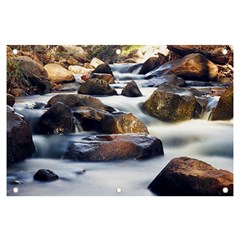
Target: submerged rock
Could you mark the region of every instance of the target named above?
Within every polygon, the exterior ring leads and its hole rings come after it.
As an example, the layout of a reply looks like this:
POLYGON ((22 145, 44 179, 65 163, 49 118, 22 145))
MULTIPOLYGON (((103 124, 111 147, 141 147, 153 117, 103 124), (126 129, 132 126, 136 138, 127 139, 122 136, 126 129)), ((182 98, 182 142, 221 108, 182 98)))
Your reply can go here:
POLYGON ((60 102, 57 102, 40 117, 38 126, 41 134, 53 134, 53 133, 57 134, 61 134, 74 132, 74 123, 73 116, 69 107, 68 107, 64 104, 60 102))
POLYGON ((61 102, 70 108, 79 107, 83 106, 95 108, 103 110, 110 112, 114 111, 114 109, 110 107, 105 105, 98 99, 90 96, 79 94, 60 94, 51 98, 48 102, 46 106, 46 107, 50 107, 54 105, 55 103, 60 102, 61 102))
POLYGON ((111 96, 113 95, 117 95, 117 94, 116 90, 111 87, 108 83, 107 81, 101 79, 93 78, 95 79, 91 79, 86 82, 81 84, 79 88, 78 93, 82 94, 97 95, 107 95, 111 96))
POLYGON ((163 121, 168 121, 172 122, 188 120, 192 118, 194 113, 196 102, 196 98, 191 92, 175 86, 173 85, 169 85, 165 84, 160 86, 157 90, 156 89, 144 104, 144 109, 151 115, 163 121))
POLYGON ((55 63, 51 63, 46 65, 45 64, 44 69, 47 71, 49 80, 54 83, 57 83, 70 82, 74 81, 74 77, 72 73, 66 69, 61 66, 61 65, 55 63))
POLYGON ((142 96, 142 94, 140 90, 135 81, 132 81, 128 83, 123 89, 121 94, 128 97, 137 97, 142 96))
POLYGON ((35 151, 35 147, 32 138, 32 133, 30 128, 28 122, 24 119, 18 114, 14 113, 14 110, 9 107, 8 109, 7 107, 7 164, 9 165, 13 163, 21 161, 27 158, 32 156, 32 155, 35 151))
POLYGON ((222 94, 216 107, 212 112, 211 120, 229 120, 233 118, 233 86, 231 86, 222 94))
POLYGON ((46 169, 41 169, 37 171, 34 176, 34 180, 42 181, 45 182, 54 181, 59 179, 58 175, 56 175, 53 171, 46 169))
POLYGON ((82 161, 100 161, 107 162, 105 161, 132 160, 142 160, 151 158, 156 156, 160 156, 164 154, 161 140, 155 137, 149 135, 139 134, 114 134, 112 135, 102 135, 92 136, 85 138, 78 142, 72 143, 69 147, 64 157, 65 158, 82 161))
POLYGON ((210 165, 202 161, 196 159, 185 157, 173 158, 169 163, 158 175, 151 183, 148 188, 154 193, 158 195, 165 196, 222 196, 224 195, 229 196, 233 196, 233 175, 231 172, 224 170, 218 170, 210 165), (227 189, 225 194, 224 189, 227 189))
POLYGON ((146 75, 149 78, 156 76, 160 76, 168 74, 174 74, 179 77, 181 77, 185 80, 196 80, 203 81, 216 80, 218 75, 218 66, 213 63, 205 57, 202 55, 197 53, 195 54, 190 54, 180 59, 168 62, 162 65, 154 71, 150 72, 146 75))

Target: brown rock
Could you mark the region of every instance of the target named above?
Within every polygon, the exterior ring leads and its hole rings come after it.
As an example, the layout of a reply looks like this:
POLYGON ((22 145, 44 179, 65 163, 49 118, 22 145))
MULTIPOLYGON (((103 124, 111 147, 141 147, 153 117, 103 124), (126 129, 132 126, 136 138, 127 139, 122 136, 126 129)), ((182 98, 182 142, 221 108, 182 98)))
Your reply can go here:
POLYGON ((66 60, 69 65, 77 65, 80 63, 73 57, 71 56, 66 59, 68 60, 66 60))
POLYGON ((167 45, 168 49, 179 55, 184 56, 188 54, 195 53, 199 53, 203 55, 215 63, 220 64, 226 64, 228 63, 232 65, 233 61, 233 51, 229 46, 225 45, 167 45), (227 54, 223 54, 223 50, 227 50, 227 54))
POLYGON ((111 84, 115 82, 114 79, 113 75, 109 74, 99 73, 94 73, 92 74, 93 78, 96 78, 101 79, 107 81, 108 84, 111 84))
POLYGON ((69 107, 68 107, 64 104, 60 102, 58 102, 55 104, 40 117, 38 126, 41 134, 52 134, 54 133, 57 134, 61 134, 74 132, 74 123, 73 116, 69 107))
POLYGON ((13 95, 9 94, 7 94, 7 105, 11 106, 12 107, 15 103, 15 97, 13 95))
POLYGON ((158 195, 165 196, 223 196, 221 195, 232 196, 233 194, 233 175, 231 172, 224 170, 218 170, 205 162, 190 158, 186 157, 173 158, 169 163, 158 175, 151 183, 148 188, 153 192, 158 195), (227 188, 229 192, 225 193, 223 192, 223 188, 227 188))
POLYGON ((168 121, 172 122, 188 120, 192 118, 193 116, 196 103, 196 98, 191 92, 175 86, 171 85, 163 84, 165 85, 160 85, 160 87, 152 93, 152 94, 144 104, 144 109, 151 115, 163 121, 168 121))
POLYGON ((54 63, 51 63, 46 65, 45 64, 44 69, 47 71, 49 80, 54 83, 57 83, 70 82, 74 81, 74 77, 72 73, 58 64, 54 63))
POLYGON ((12 110, 7 109, 7 162, 8 166, 13 163, 15 163, 23 160, 27 158, 33 156, 31 155, 35 152, 35 148, 33 143, 31 130, 27 121, 23 119, 20 115, 16 114, 12 108, 12 110))
POLYGON ((114 110, 112 108, 105 105, 98 99, 90 96, 78 94, 61 94, 53 97, 49 100, 46 107, 50 107, 54 105, 55 103, 60 102, 61 102, 70 108, 79 107, 83 106, 95 108, 108 111, 110 112, 114 110))
POLYGON ((109 65, 107 64, 101 64, 97 66, 97 68, 91 73, 104 73, 113 75, 112 71, 109 65))
POLYGON ((17 88, 14 88, 10 89, 9 93, 15 97, 26 96, 27 94, 23 89, 17 88))
POLYGON ((101 122, 102 130, 103 133, 124 134, 122 133, 148 133, 148 130, 145 124, 142 122, 131 113, 123 113, 119 112, 121 113, 116 113, 105 115, 101 122))
POLYGON ((96 68, 100 65, 105 63, 101 60, 95 57, 91 60, 90 65, 91 67, 96 68))
POLYGON ((160 76, 173 73, 179 77, 181 77, 185 80, 196 80, 203 81, 216 80, 218 75, 218 67, 201 54, 195 53, 197 54, 191 54, 187 55, 181 59, 168 62, 160 66, 160 67, 153 71, 148 73, 147 77, 151 78, 153 76, 160 76))
POLYGON ((113 95, 117 95, 117 94, 116 90, 111 87, 108 83, 107 81, 100 79, 95 78, 91 79, 86 82, 81 84, 79 88, 78 93, 82 94, 97 95, 109 95, 109 96, 113 95))
POLYGON ((144 62, 142 67, 139 73, 140 74, 145 74, 157 68, 163 64, 163 63, 167 62, 167 58, 162 54, 159 54, 159 57, 152 57, 147 60, 144 62))
POLYGON ((22 85, 23 79, 24 77, 26 83, 24 84, 26 85, 33 86, 35 89, 33 93, 37 94, 41 94, 48 93, 51 91, 51 85, 48 79, 48 75, 46 71, 41 64, 26 56, 22 56, 18 57, 10 58, 8 62, 12 67, 11 68, 13 72, 12 73, 18 82, 20 87, 22 85))
POLYGON ((142 96, 142 94, 135 81, 132 81, 128 83, 123 89, 121 94, 128 97, 138 97, 142 96))
POLYGON ((211 120, 229 120, 233 118, 233 86, 231 86, 222 94, 216 107, 212 112, 211 120))
POLYGON ((160 156, 164 154, 161 140, 157 138, 148 135, 138 134, 120 134, 116 135, 104 135, 92 136, 85 138, 80 141, 76 143, 71 144, 67 152, 64 157, 65 158, 82 161, 103 161, 134 160, 143 160, 151 158, 156 156, 160 156))

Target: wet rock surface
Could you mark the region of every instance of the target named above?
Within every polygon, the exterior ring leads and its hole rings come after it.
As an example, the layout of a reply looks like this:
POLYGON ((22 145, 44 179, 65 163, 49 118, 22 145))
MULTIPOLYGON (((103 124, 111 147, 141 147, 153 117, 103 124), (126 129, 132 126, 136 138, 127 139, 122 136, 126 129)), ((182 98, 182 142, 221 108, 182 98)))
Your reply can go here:
POLYGON ((34 175, 34 180, 45 182, 47 182, 54 181, 59 179, 59 176, 54 173, 53 171, 46 169, 41 169, 37 171, 34 175))
POLYGON ((123 89, 121 94, 124 96, 131 97, 138 97, 142 96, 142 94, 140 90, 135 81, 132 81, 128 83, 123 89))
POLYGON ((115 135, 100 135, 87 137, 78 142, 71 144, 67 152, 64 157, 69 159, 83 161, 102 161, 127 160, 143 160, 155 157, 156 156, 160 156, 164 154, 161 140, 155 137, 149 135, 135 134, 119 134, 115 135))
POLYGON ((158 175, 151 183, 148 188, 153 192, 158 195, 165 196, 228 196, 233 196, 233 175, 231 172, 224 170, 219 170, 204 162, 199 160, 186 157, 181 157, 172 159, 169 163, 158 175), (223 188, 227 188, 227 192, 225 193, 223 188))
POLYGON ((233 86, 231 86, 222 94, 216 107, 213 111, 212 114, 211 120, 229 120, 233 118, 233 86))
POLYGON ((38 126, 40 133, 45 134, 62 134, 74 132, 74 122, 72 113, 69 107, 68 107, 64 104, 60 102, 58 102, 55 104, 42 115, 39 120, 38 126))
POLYGON ((14 104, 15 102, 15 97, 13 95, 9 94, 7 94, 7 105, 11 106, 11 108, 14 104))
POLYGON ((106 80, 105 80, 94 78, 95 79, 91 79, 86 82, 81 84, 79 88, 78 93, 82 94, 97 95, 109 95, 107 96, 117 95, 117 94, 116 90, 111 87, 106 80))
POLYGON ((32 139, 32 135, 28 122, 22 118, 19 114, 14 113, 14 110, 10 108, 7 108, 7 162, 8 166, 13 163, 15 163, 23 160, 27 158, 32 156, 32 155, 35 151, 35 147, 32 139))
POLYGON ((175 86, 165 84, 167 85, 162 85, 156 90, 152 94, 144 104, 144 109, 151 115, 163 121, 169 121, 171 122, 188 120, 192 118, 193 116, 196 103, 196 99, 194 95, 189 91, 179 88, 175 86))

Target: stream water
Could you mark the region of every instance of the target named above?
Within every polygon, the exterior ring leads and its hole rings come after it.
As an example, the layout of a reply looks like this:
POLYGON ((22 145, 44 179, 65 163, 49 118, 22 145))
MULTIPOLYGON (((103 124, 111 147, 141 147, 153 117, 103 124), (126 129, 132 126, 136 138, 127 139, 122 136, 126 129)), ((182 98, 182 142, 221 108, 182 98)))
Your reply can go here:
MULTIPOLYGON (((143 161, 121 161, 102 163, 78 162, 62 159, 62 155, 66 150, 70 142, 93 133, 81 131, 77 128, 75 133, 66 135, 41 135, 33 134, 33 138, 36 149, 36 153, 33 157, 22 162, 9 167, 7 175, 7 195, 27 196, 31 195, 38 196, 44 195, 51 196, 67 195, 74 196, 99 195, 108 196, 121 195, 139 196, 154 195, 146 188, 150 183, 172 158, 176 157, 185 156, 192 157, 206 162, 219 169, 225 169, 233 172, 233 121, 209 121, 206 119, 194 119, 179 123, 165 123, 144 113, 142 109, 142 104, 156 88, 147 87, 143 87, 147 80, 144 79, 144 75, 138 75, 140 65, 128 64, 111 65, 117 83, 111 85, 120 93, 129 80, 135 79, 143 95, 142 97, 134 98, 129 98, 121 95, 115 96, 97 97, 105 104, 120 110, 132 113, 147 125, 150 134, 162 139, 165 156, 143 161), (33 180, 33 175, 41 168, 49 169, 55 172, 60 178, 58 181, 43 183, 33 180), (13 182, 18 183, 14 186, 13 182), (15 190, 17 186, 18 191, 15 190)), ((41 96, 30 96, 17 98, 14 107, 15 111, 23 115, 29 122, 33 130, 39 118, 44 112, 44 106, 51 97, 60 93, 52 93, 41 96)), ((76 93, 78 88, 78 83, 66 84, 62 93, 76 93)), ((214 99, 210 100, 208 106, 214 104, 214 99)), ((80 76, 75 76, 77 80, 80 76)))

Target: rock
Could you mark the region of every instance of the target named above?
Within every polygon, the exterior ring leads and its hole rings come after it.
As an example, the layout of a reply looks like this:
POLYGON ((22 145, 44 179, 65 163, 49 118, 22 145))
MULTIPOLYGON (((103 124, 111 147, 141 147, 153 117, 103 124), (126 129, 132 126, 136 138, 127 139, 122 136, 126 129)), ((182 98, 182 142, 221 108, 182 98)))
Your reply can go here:
POLYGON ((135 81, 132 81, 128 83, 123 89, 121 94, 128 97, 137 97, 142 96, 142 94, 140 90, 135 81))
POLYGON ((109 74, 99 73, 94 73, 92 74, 93 78, 96 78, 104 80, 108 82, 108 84, 111 84, 115 82, 114 79, 113 75, 109 74))
POLYGON ((12 107, 15 103, 15 97, 13 95, 9 94, 7 94, 7 105, 11 106, 12 107))
POLYGON ((27 158, 32 156, 32 155, 35 151, 34 143, 33 143, 31 130, 27 121, 24 119, 18 114, 14 113, 13 109, 9 107, 8 109, 7 107, 7 162, 8 166, 13 163, 15 163, 23 160, 27 158))
POLYGON ((148 188, 154 193, 158 195, 165 196, 220 196, 224 195, 233 196, 233 175, 231 172, 224 170, 218 170, 210 165, 202 161, 195 159, 187 157, 179 157, 171 160, 168 164, 158 175, 151 183, 148 188), (222 189, 226 187, 228 189, 228 193, 224 193, 222 189))
POLYGON ((66 59, 68 60, 66 60, 69 65, 77 65, 80 63, 73 57, 71 56, 66 59))
POLYGON ((97 66, 97 68, 91 73, 104 73, 113 75, 112 71, 109 65, 107 64, 101 64, 97 66))
POLYGON ((64 55, 66 56, 70 56, 69 55, 76 59, 78 61, 83 63, 87 61, 87 56, 88 56, 87 52, 84 51, 81 47, 73 45, 63 45, 64 51, 65 51, 64 55))
POLYGON ((58 175, 56 175, 53 171, 46 169, 41 169, 37 171, 34 176, 34 180, 42 181, 45 182, 54 181, 59 179, 58 175))
POLYGON ((54 63, 51 63, 46 65, 45 64, 44 69, 47 71, 49 80, 54 83, 57 83, 70 82, 74 81, 74 77, 72 73, 58 64, 54 63))
POLYGON ((145 74, 157 68, 163 64, 163 63, 167 62, 167 58, 162 54, 159 54, 159 57, 152 57, 147 60, 144 62, 142 67, 139 73, 140 74, 145 74))
POLYGON ((81 106, 81 107, 74 108, 72 109, 74 116, 80 123, 84 131, 93 131, 102 132, 101 122, 106 115, 111 115, 110 113, 104 110, 90 107, 81 106))
POLYGON ((91 60, 90 65, 91 67, 96 68, 100 65, 105 63, 101 60, 95 57, 91 60))
POLYGON ((203 55, 213 62, 217 64, 226 64, 228 63, 232 65, 233 61, 233 51, 229 46, 225 45, 167 45, 168 49, 179 55, 184 56, 188 54, 195 53, 199 53, 203 55), (227 50, 227 54, 223 54, 223 50, 227 50))
POLYGON ((197 54, 191 54, 187 55, 181 59, 168 62, 162 65, 158 68, 150 72, 145 76, 149 78, 150 78, 154 76, 158 76, 157 77, 168 74, 172 74, 171 73, 183 78, 185 80, 196 80, 203 81, 216 80, 218 75, 218 67, 201 54, 195 53, 197 54))
POLYGON ((95 78, 93 79, 91 79, 86 82, 81 84, 79 88, 78 93, 82 94, 97 95, 107 95, 111 96, 113 95, 117 95, 117 94, 116 90, 111 87, 110 86, 107 82, 107 81, 95 78))
POLYGON ((233 118, 233 86, 231 86, 222 94, 216 107, 212 112, 211 120, 229 120, 233 118))
POLYGON ((60 102, 58 102, 55 104, 42 115, 39 120, 38 126, 41 134, 54 134, 52 133, 58 134, 62 134, 74 132, 74 123, 73 116, 69 107, 64 104, 60 102))
POLYGON ((10 89, 9 93, 15 97, 26 96, 27 96, 27 94, 23 89, 19 88, 13 88, 11 89, 10 89))
POLYGON ((167 74, 159 77, 155 77, 150 79, 149 80, 147 84, 145 84, 145 86, 150 87, 158 87, 163 84, 171 84, 180 87, 184 87, 186 86, 186 82, 180 77, 178 77, 174 74, 167 74))
POLYGON ((79 66, 72 66, 71 64, 68 68, 69 71, 74 74, 88 74, 93 70, 89 69, 79 66))
POLYGON ((55 103, 60 102, 61 102, 70 108, 79 107, 83 106, 95 108, 103 110, 110 112, 114 111, 114 109, 110 107, 105 105, 98 99, 90 96, 78 94, 61 94, 53 97, 49 100, 46 106, 46 107, 50 107, 54 105, 55 103))
POLYGON ((149 135, 137 134, 118 134, 116 135, 102 135, 92 136, 85 138, 78 142, 71 144, 67 152, 64 157, 65 158, 82 161, 104 161, 133 160, 143 160, 163 155, 163 149, 161 140, 155 137, 149 135))
POLYGON ((111 114, 105 115, 101 122, 102 132, 105 133, 114 134, 133 133, 148 133, 148 130, 145 124, 142 122, 131 113, 126 113, 118 112, 111 114))
POLYGON ((179 121, 190 120, 193 116, 196 103, 196 98, 191 92, 175 86, 173 85, 169 85, 165 84, 160 86, 157 90, 156 89, 144 104, 144 109, 151 115, 163 121, 167 121, 174 122, 179 121))
POLYGON ((18 57, 10 58, 8 63, 12 66, 13 70, 12 74, 16 77, 20 87, 21 86, 22 86, 24 81, 25 88, 26 87, 30 88, 29 87, 33 86, 34 90, 33 94, 42 94, 49 93, 51 90, 51 84, 48 79, 48 74, 42 65, 29 57, 25 56, 20 56, 18 57), (24 78, 25 80, 22 79, 24 78))

